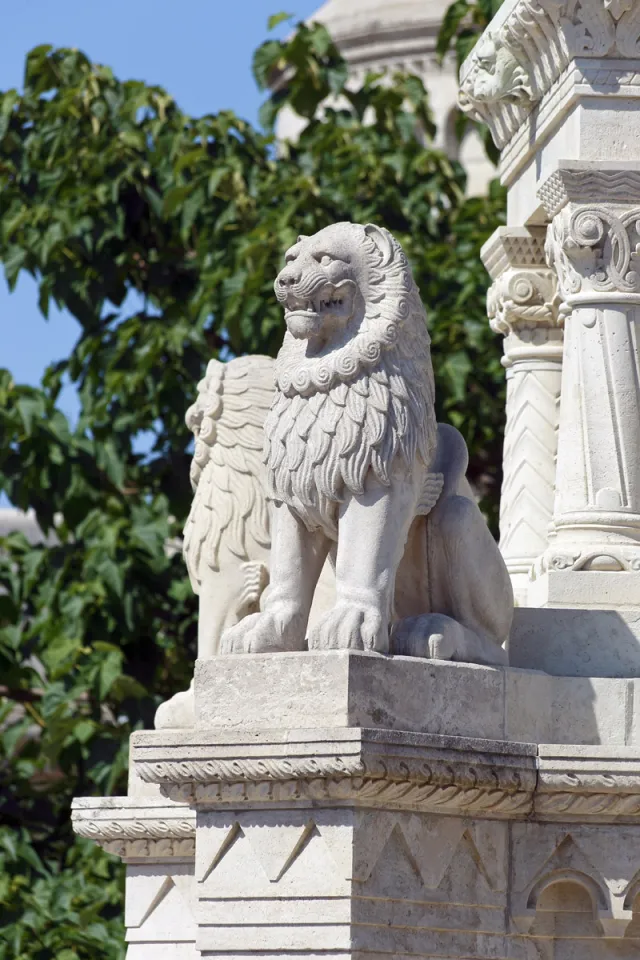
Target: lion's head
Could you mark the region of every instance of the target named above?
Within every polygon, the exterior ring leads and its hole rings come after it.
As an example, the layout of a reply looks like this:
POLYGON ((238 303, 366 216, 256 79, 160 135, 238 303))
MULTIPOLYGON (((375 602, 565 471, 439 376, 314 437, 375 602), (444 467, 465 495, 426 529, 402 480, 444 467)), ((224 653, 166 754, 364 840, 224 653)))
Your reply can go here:
POLYGON ((405 344, 410 339, 428 363, 429 347, 425 313, 406 257, 397 241, 386 230, 373 226, 341 222, 328 227, 309 237, 302 237, 286 252, 286 265, 275 280, 276 296, 284 308, 287 331, 276 369, 277 384, 284 393, 308 395, 318 389, 327 389, 335 383, 351 380, 361 372, 376 367, 384 353, 394 349, 401 331, 405 344))
POLYGON ((301 236, 287 252, 285 258, 286 264, 275 279, 275 294, 284 307, 287 327, 293 338, 311 340, 312 351, 317 352, 332 341, 358 314, 363 315, 369 286, 369 266, 362 228, 355 224, 339 223, 324 229, 311 237, 301 236))
POLYGON ((276 364, 277 395, 266 425, 266 442, 271 496, 294 504, 298 510, 317 508, 326 516, 331 504, 341 500, 345 487, 353 492, 361 491, 370 468, 383 483, 388 483, 391 466, 398 453, 411 466, 417 456, 429 463, 435 444, 434 388, 425 311, 406 257, 397 241, 385 229, 344 222, 327 227, 311 237, 301 237, 286 253, 286 265, 275 280, 275 293, 285 312, 287 331, 276 364))

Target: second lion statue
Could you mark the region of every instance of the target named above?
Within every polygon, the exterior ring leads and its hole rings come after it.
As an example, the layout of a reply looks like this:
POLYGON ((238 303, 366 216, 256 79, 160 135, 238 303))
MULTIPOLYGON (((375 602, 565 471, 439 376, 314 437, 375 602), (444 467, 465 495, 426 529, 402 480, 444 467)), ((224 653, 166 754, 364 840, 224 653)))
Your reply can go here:
POLYGON ((467 450, 461 435, 451 427, 435 423, 434 382, 425 312, 407 260, 398 242, 383 228, 344 222, 330 226, 309 237, 299 237, 275 282, 275 295, 284 308, 287 331, 276 364, 276 393, 265 424, 265 452, 269 495, 273 503, 270 584, 261 611, 246 617, 222 635, 220 653, 350 649, 496 664, 507 663, 504 648, 513 615, 513 597, 507 569, 466 482, 467 450), (307 630, 315 586, 328 555, 336 571, 335 605, 307 630))

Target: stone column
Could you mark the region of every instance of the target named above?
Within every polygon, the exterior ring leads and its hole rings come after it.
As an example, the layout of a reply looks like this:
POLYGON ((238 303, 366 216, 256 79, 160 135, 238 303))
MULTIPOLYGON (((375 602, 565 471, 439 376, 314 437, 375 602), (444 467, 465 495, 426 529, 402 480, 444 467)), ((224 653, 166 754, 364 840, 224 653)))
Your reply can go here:
MULTIPOLYGON (((563 391, 561 402, 554 523, 555 535, 540 564, 540 570, 640 571, 640 360, 638 349, 640 310, 640 164, 615 164, 566 161, 541 186, 539 194, 551 220, 546 245, 548 263, 556 269, 566 320, 563 391)), ((635 578, 629 589, 639 590, 635 578)))
POLYGON ((500 227, 482 249, 482 260, 494 282, 488 293, 487 308, 492 330, 505 336, 503 362, 507 378, 507 401, 500 517, 500 547, 510 573, 517 603, 526 605, 530 568, 547 547, 554 500, 559 398, 561 386, 563 331, 558 312, 555 274, 545 263, 544 244, 546 230, 540 227, 500 227))

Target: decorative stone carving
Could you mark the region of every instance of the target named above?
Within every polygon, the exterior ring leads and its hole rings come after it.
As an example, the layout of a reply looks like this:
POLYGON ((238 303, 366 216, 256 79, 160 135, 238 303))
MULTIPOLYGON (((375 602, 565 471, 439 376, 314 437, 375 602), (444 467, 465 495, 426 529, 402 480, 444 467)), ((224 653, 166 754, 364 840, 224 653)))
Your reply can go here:
POLYGON ((609 958, 616 955, 618 944, 624 950, 628 943, 631 957, 637 952, 640 929, 637 923, 638 869, 637 848, 640 837, 640 827, 619 825, 605 827, 593 824, 513 824, 511 831, 513 849, 511 906, 514 930, 538 942, 553 935, 556 950, 566 949, 569 957, 575 944, 588 956, 609 958))
POLYGON ((556 272, 567 318, 554 519, 554 537, 536 570, 640 571, 640 380, 640 357, 637 344, 637 325, 640 318, 640 276, 637 265, 640 242, 640 206, 621 203, 621 197, 640 181, 640 173, 631 168, 598 170, 598 164, 565 164, 541 190, 541 198, 555 214, 547 236, 547 259, 556 272))
POLYGON ((319 732, 316 738, 307 737, 301 742, 270 742, 272 735, 252 731, 253 748, 247 757, 237 741, 232 750, 226 742, 203 744, 201 734, 174 745, 155 746, 158 738, 137 736, 132 750, 137 773, 144 782, 167 784, 170 794, 172 784, 190 784, 194 804, 239 805, 272 802, 344 801, 425 810, 477 814, 489 817, 509 816, 529 811, 535 782, 535 764, 530 747, 434 736, 382 731, 343 730, 319 732))
POLYGON ((210 360, 205 377, 199 384, 197 401, 186 413, 186 424, 194 433, 195 447, 190 474, 194 497, 184 533, 184 555, 194 592, 200 596, 198 654, 201 658, 217 655, 222 630, 238 622, 246 614, 257 610, 261 594, 268 582, 268 553, 270 545, 270 525, 262 457, 264 421, 272 401, 274 386, 274 361, 269 357, 252 356, 233 359, 226 363, 210 360))
POLYGON ((264 429, 270 494, 275 504, 270 588, 261 613, 248 617, 222 635, 222 652, 269 652, 304 649, 311 600, 322 564, 329 553, 336 570, 336 604, 310 629, 309 646, 318 649, 347 648, 493 663, 504 662, 501 644, 507 636, 512 613, 512 594, 504 565, 465 481, 466 451, 460 435, 450 427, 436 426, 433 402, 433 378, 425 313, 406 258, 395 238, 376 226, 341 223, 299 240, 287 253, 287 263, 276 279, 275 291, 285 310, 287 332, 276 365, 277 393, 264 429))
POLYGON ((490 28, 489 41, 481 40, 461 67, 460 107, 474 118, 488 123, 497 147, 504 148, 544 96, 550 95, 573 58, 640 57, 640 2, 636 0, 527 0, 513 0, 504 4, 490 28), (499 70, 500 61, 506 66, 499 70))
POLYGON ((507 414, 503 458, 503 482, 500 507, 501 550, 512 579, 516 598, 522 605, 526 602, 529 569, 547 546, 549 525, 553 514, 559 402, 561 385, 563 337, 562 320, 558 311, 557 283, 555 273, 546 266, 544 256, 545 228, 502 228, 498 229, 482 250, 482 258, 494 282, 488 292, 487 307, 491 328, 505 337, 503 363, 507 372, 507 414))
POLYGON ((525 67, 519 63, 514 54, 501 38, 494 38, 487 32, 481 37, 476 48, 478 69, 469 83, 467 90, 470 101, 491 104, 500 100, 513 101, 534 99, 529 76, 525 67))
POLYGON ((73 831, 80 836, 93 840, 109 852, 126 859, 132 858, 187 859, 193 857, 195 848, 195 813, 191 810, 163 800, 117 797, 119 798, 81 799, 74 800, 72 811, 73 831))

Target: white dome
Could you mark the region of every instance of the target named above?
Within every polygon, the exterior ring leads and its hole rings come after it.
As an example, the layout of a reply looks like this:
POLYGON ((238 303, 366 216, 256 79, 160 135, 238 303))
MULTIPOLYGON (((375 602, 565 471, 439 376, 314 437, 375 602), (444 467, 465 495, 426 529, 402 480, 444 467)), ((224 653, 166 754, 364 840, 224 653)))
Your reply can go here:
POLYGON ((308 20, 322 22, 338 43, 347 59, 365 59, 364 46, 370 51, 372 46, 382 43, 388 48, 390 41, 393 47, 404 48, 408 52, 417 47, 423 51, 434 47, 440 25, 450 0, 328 0, 308 20))

